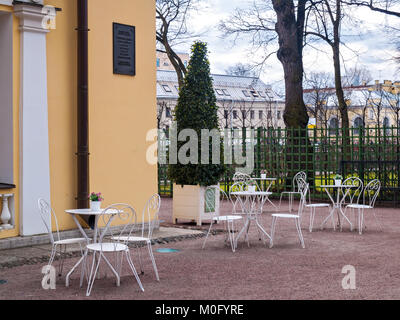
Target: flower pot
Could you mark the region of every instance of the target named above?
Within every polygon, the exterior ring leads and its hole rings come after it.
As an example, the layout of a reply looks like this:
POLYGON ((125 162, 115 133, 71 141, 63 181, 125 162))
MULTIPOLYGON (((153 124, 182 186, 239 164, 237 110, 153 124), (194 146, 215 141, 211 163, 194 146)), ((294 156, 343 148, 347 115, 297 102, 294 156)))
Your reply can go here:
POLYGON ((100 211, 101 209, 101 201, 90 201, 90 207, 91 211, 100 211))
POLYGON ((336 186, 340 186, 342 184, 342 180, 338 179, 335 179, 335 184, 336 186))
POLYGON ((267 177, 267 175, 265 174, 261 174, 261 179, 266 179, 267 177))
POLYGON ((248 191, 251 192, 256 192, 256 186, 248 186, 248 191))

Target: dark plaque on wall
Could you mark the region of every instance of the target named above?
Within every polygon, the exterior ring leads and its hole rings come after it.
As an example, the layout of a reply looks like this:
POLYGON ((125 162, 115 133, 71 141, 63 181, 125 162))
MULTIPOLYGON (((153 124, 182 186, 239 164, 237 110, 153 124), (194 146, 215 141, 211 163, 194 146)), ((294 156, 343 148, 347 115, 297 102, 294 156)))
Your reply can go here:
POLYGON ((135 67, 135 27, 133 26, 125 25, 117 23, 113 23, 113 64, 114 74, 118 74, 134 76, 136 72, 135 67))

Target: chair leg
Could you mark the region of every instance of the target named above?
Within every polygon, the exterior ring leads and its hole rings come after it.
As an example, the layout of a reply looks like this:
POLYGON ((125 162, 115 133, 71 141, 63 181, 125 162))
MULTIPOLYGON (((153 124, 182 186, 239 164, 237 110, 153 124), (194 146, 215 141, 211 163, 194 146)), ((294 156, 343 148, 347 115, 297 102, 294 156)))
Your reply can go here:
POLYGON ((53 245, 52 248, 52 250, 48 264, 50 266, 52 265, 57 251, 57 245, 53 245))
POLYGON ((295 221, 296 226, 299 236, 300 242, 302 246, 303 250, 305 247, 304 240, 301 229, 300 220, 301 219, 296 218, 295 221))
POLYGON ((311 207, 310 210, 310 221, 309 232, 312 233, 313 231, 313 226, 315 213, 315 209, 311 207))
POLYGON ((149 253, 153 266, 154 271, 156 276, 157 281, 161 281, 160 280, 157 267, 156 264, 155 259, 153 254, 151 242, 148 242, 147 246, 148 246, 149 253))
POLYGON ((129 251, 126 251, 125 254, 126 257, 129 265, 136 279, 139 286, 142 291, 143 293, 144 291, 144 289, 142 284, 138 275, 135 267, 131 258, 130 253, 129 251))
POLYGON ((273 217, 272 221, 271 232, 270 248, 274 247, 273 246, 273 243, 275 234, 275 230, 277 221, 277 217, 273 217))
POLYGON ((141 252, 142 250, 142 245, 141 247, 139 242, 139 244, 138 251, 139 263, 141 274, 142 275, 144 274, 144 270, 142 262, 141 252))
POLYGON ((229 223, 230 222, 228 219, 227 221, 228 229, 228 233, 229 239, 231 246, 233 252, 235 252, 236 248, 235 247, 234 236, 233 232, 234 228, 234 220, 231 221, 232 226, 232 228, 230 228, 229 223))
POLYGON ((211 232, 212 226, 213 226, 213 222, 211 222, 210 227, 203 243, 202 249, 203 249, 205 248, 206 242, 211 232))
POLYGON ((96 256, 96 252, 93 252, 93 258, 91 272, 89 278, 88 286, 86 294, 86 296, 90 296, 96 277, 96 275, 98 271, 101 260, 101 255, 99 254, 98 262, 97 262, 96 267, 95 269, 96 256))

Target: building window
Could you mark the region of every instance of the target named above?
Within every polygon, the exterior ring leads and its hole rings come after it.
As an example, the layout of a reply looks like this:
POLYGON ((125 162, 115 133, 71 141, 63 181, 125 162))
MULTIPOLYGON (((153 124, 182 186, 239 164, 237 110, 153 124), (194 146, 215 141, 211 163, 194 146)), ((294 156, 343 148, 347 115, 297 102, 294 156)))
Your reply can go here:
POLYGON ((243 93, 245 97, 250 97, 250 95, 248 91, 246 90, 242 90, 243 93))
POLYGON ((242 110, 242 119, 246 119, 247 116, 247 112, 244 110, 242 110))
POLYGON ((353 128, 355 128, 354 133, 354 134, 358 135, 360 132, 359 128, 364 127, 364 123, 361 117, 357 117, 354 121, 353 128))
POLYGON ((228 110, 224 110, 224 119, 228 119, 228 110))
POLYGON ((250 118, 253 119, 255 118, 255 112, 256 111, 252 110, 250 112, 250 118))
POLYGON ((217 94, 222 96, 223 95, 224 95, 223 91, 221 89, 217 89, 215 90, 217 94))
POLYGON ((329 134, 331 135, 335 135, 337 131, 337 130, 339 127, 339 123, 337 118, 332 118, 329 122, 329 126, 328 124, 329 130, 329 134))
POLYGON ((258 93, 256 93, 258 92, 254 90, 250 90, 250 94, 251 93, 253 97, 259 97, 258 93))
POLYGON ((231 96, 229 92, 225 89, 222 90, 225 96, 231 96))
POLYGON ((391 131, 390 128, 390 121, 388 117, 385 117, 383 121, 383 125, 384 131, 386 135, 389 135, 391 131))
POLYGON ((261 109, 259 112, 259 118, 260 120, 263 119, 263 112, 261 109))
POLYGON ((165 92, 170 93, 172 92, 171 88, 167 85, 162 85, 162 86, 165 91, 165 92))
POLYGON ((267 113, 267 118, 270 119, 272 118, 272 112, 269 110, 267 113))
POLYGON ((370 109, 369 112, 369 118, 370 120, 374 120, 374 110, 370 109))
POLYGON ((167 107, 166 110, 166 116, 167 118, 171 118, 172 116, 171 112, 171 108, 167 107))
POLYGON ((235 109, 233 112, 233 118, 236 119, 237 119, 237 112, 235 109))
POLYGON ((280 120, 281 120, 281 111, 277 111, 277 119, 280 120))

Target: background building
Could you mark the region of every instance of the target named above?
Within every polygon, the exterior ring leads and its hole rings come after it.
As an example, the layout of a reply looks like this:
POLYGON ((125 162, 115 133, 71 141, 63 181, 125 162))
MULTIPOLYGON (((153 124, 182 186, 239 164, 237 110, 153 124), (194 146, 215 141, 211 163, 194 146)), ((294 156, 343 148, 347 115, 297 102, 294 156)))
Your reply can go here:
MULTIPOLYGON (((235 128, 284 127, 283 114, 285 103, 272 91, 271 87, 267 85, 258 78, 223 75, 212 74, 216 98, 219 109, 220 128, 235 128)), ((179 94, 179 88, 177 78, 175 71, 171 71, 157 70, 157 120, 159 129, 168 129, 173 119, 173 115, 179 94)))
MULTIPOLYGON (((381 84, 377 79, 374 84, 370 85, 364 84, 360 86, 345 87, 343 88, 348 106, 348 113, 351 126, 355 128, 362 126, 367 127, 396 127, 400 126, 400 81, 393 82, 387 79, 381 84)), ((316 119, 316 126, 322 128, 332 129, 332 132, 339 127, 341 122, 335 88, 314 88, 304 90, 304 97, 308 110, 310 118, 316 119)))

